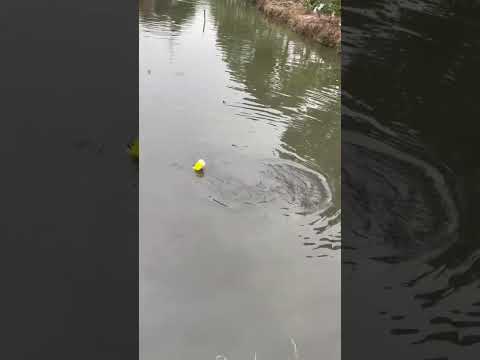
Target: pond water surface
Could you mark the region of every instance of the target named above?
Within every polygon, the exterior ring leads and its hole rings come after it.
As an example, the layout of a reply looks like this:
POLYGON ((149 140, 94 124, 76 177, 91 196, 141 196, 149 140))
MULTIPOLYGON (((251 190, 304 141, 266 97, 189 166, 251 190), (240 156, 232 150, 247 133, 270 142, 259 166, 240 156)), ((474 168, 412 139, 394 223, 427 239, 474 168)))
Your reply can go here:
POLYGON ((342 3, 342 210, 344 218, 342 231, 342 359, 357 359, 421 360, 430 359, 478 359, 480 347, 480 250, 478 216, 480 197, 479 144, 475 121, 480 115, 477 96, 478 77, 472 76, 478 69, 480 40, 479 3, 475 1, 415 0, 376 0, 359 3, 342 3))
POLYGON ((336 51, 308 43, 286 29, 268 23, 248 1, 236 0, 171 1, 167 0, 140 1, 139 17, 140 91, 140 345, 142 359, 255 359, 340 359, 340 58, 336 51), (207 163, 203 176, 194 175, 191 166, 200 157, 207 163))

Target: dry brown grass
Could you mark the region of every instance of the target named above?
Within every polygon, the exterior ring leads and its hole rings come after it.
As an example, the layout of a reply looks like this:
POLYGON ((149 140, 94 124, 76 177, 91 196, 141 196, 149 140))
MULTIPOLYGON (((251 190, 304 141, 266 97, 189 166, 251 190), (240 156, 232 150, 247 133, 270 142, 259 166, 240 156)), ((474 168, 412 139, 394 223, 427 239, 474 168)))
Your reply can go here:
POLYGON ((335 47, 339 47, 341 39, 341 33, 340 18, 322 15, 318 15, 307 11, 300 1, 296 0, 256 0, 258 8, 266 14, 266 16, 274 20, 288 24, 294 31, 319 42, 326 46, 335 47))

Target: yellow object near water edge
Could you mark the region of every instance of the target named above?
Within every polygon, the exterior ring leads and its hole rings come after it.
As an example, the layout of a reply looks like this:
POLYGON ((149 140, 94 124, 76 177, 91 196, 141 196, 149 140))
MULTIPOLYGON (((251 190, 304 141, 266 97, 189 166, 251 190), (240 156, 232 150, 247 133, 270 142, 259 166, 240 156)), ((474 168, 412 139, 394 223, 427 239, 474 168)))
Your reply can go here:
POLYGON ((204 168, 206 164, 204 160, 202 159, 199 160, 194 164, 193 169, 195 171, 200 171, 204 169, 202 168, 204 168))

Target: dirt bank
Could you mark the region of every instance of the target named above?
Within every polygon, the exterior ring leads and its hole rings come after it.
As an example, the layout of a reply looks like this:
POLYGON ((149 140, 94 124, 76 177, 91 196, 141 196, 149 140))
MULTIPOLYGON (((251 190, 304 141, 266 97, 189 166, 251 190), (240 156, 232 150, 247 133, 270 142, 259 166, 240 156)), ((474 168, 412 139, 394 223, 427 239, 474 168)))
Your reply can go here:
POLYGON ((340 48, 341 34, 341 26, 340 17, 336 16, 320 15, 307 10, 301 0, 256 0, 257 6, 260 10, 264 12, 268 18, 287 24, 295 31, 326 46, 340 48))

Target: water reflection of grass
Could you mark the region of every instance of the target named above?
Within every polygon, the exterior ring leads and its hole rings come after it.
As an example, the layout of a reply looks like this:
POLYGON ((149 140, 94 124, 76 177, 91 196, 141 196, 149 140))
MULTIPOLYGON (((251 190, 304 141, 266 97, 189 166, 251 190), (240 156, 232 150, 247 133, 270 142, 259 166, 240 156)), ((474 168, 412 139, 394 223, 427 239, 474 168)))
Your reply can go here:
MULTIPOLYGON (((293 348, 292 350, 292 354, 293 358, 289 356, 288 357, 287 359, 290 360, 300 360, 300 358, 296 342, 295 341, 293 338, 290 338, 290 342, 293 348)), ((230 360, 224 355, 217 355, 215 358, 215 360, 230 360)), ((253 356, 253 360, 257 360, 257 352, 254 352, 253 356)))

